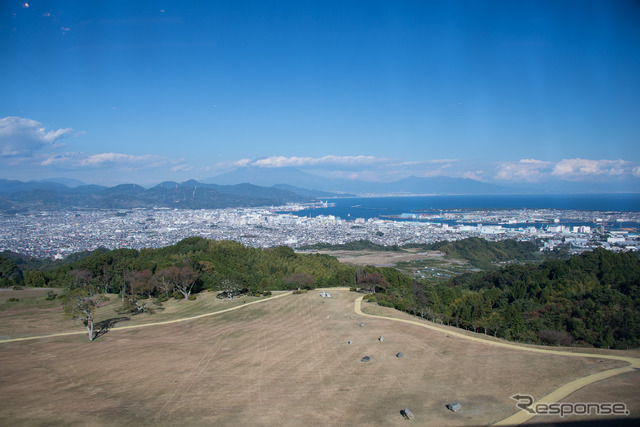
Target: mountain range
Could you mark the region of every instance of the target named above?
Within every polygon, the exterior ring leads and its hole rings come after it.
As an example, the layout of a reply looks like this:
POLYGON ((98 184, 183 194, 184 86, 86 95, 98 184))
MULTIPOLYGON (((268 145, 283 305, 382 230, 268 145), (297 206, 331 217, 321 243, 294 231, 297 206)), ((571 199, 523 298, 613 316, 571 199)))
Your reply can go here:
POLYGON ((631 182, 613 186, 609 183, 584 183, 563 181, 505 186, 470 179, 439 176, 426 178, 412 176, 394 182, 386 183, 330 178, 308 173, 295 168, 270 168, 244 167, 224 174, 198 181, 190 180, 181 183, 166 181, 149 188, 133 184, 123 184, 112 187, 85 184, 76 180, 63 178, 26 182, 0 179, 0 211, 22 211, 32 209, 94 208, 99 209, 163 208, 207 209, 277 205, 306 202, 324 198, 393 195, 455 194, 461 195, 579 193, 634 193, 639 189, 631 182))
POLYGON ((443 176, 429 177, 420 177, 412 176, 392 182, 374 182, 358 180, 331 178, 313 174, 291 167, 274 168, 254 167, 249 166, 236 169, 230 172, 201 180, 204 182, 222 184, 232 184, 243 182, 269 186, 287 184, 302 188, 343 194, 350 193, 362 196, 401 195, 478 195, 501 194, 557 194, 636 193, 640 191, 640 180, 636 178, 614 180, 610 177, 605 177, 601 180, 582 181, 574 180, 550 179, 546 181, 529 183, 517 182, 506 182, 502 184, 491 183, 465 178, 456 178, 443 176))
POLYGON ((145 188, 135 184, 125 184, 109 187, 90 185, 82 185, 73 188, 62 184, 49 182, 25 182, 0 179, 0 211, 9 212, 32 210, 44 210, 74 208, 116 209, 149 208, 214 209, 220 208, 279 205, 313 201, 313 197, 299 195, 289 190, 270 187, 263 187, 250 184, 225 185, 205 184, 192 180, 181 183, 167 181, 150 188, 145 188))
POLYGON ((464 178, 438 177, 422 178, 413 176, 389 183, 331 178, 311 174, 292 167, 274 168, 243 167, 224 174, 202 180, 205 182, 223 184, 228 184, 244 182, 270 186, 295 183, 296 187, 341 194, 372 195, 467 194, 492 194, 511 193, 516 192, 511 188, 464 178))

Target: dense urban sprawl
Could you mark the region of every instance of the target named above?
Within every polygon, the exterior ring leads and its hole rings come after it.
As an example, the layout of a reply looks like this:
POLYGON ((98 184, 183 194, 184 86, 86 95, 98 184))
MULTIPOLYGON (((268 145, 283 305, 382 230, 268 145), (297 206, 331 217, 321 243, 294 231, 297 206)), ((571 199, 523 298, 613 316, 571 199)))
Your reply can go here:
POLYGON ((445 240, 455 240, 475 236, 491 240, 515 239, 520 240, 540 240, 542 249, 552 249, 560 245, 568 245, 575 253, 601 246, 613 250, 637 250, 640 246, 637 229, 640 218, 639 212, 566 211, 548 209, 526 210, 468 210, 404 214, 393 218, 355 218, 343 219, 330 215, 303 217, 290 213, 307 208, 301 204, 277 208, 240 208, 213 210, 182 210, 160 209, 47 211, 6 215, 0 220, 0 250, 8 250, 31 256, 61 258, 72 253, 104 247, 109 249, 122 248, 155 248, 173 244, 187 237, 196 236, 217 240, 234 240, 253 247, 270 247, 285 245, 297 248, 318 243, 341 244, 359 240, 366 240, 383 245, 422 244, 445 240))

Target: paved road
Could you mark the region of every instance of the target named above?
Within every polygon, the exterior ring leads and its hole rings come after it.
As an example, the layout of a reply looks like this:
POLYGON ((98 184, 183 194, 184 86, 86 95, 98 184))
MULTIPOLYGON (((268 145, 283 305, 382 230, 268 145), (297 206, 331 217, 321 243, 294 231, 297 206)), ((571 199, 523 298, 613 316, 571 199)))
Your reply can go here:
MULTIPOLYGON (((640 368, 640 358, 611 355, 571 352, 524 346, 506 342, 489 340, 482 337, 468 335, 443 328, 431 323, 369 314, 362 312, 361 306, 363 295, 355 300, 354 311, 359 315, 367 317, 380 318, 415 325, 444 333, 456 337, 489 345, 531 352, 573 357, 584 357, 617 360, 627 362, 629 366, 607 370, 578 379, 562 386, 551 393, 536 401, 536 404, 544 403, 548 404, 557 402, 577 390, 595 382, 617 375, 630 372, 640 368)), ((522 410, 513 415, 495 424, 497 426, 519 425, 536 416, 522 410)))

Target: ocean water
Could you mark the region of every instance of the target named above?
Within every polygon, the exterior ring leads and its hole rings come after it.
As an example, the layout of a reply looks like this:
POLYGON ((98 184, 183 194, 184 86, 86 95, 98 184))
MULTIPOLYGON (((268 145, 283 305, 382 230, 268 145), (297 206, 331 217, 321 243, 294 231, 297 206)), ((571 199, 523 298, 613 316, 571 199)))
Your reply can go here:
POLYGON ((512 195, 495 195, 479 196, 473 195, 390 197, 339 198, 327 199, 336 206, 326 208, 302 210, 293 213, 299 216, 333 215, 342 219, 365 218, 380 218, 386 216, 420 211, 466 209, 472 210, 493 209, 550 209, 591 211, 640 212, 640 193, 638 194, 612 194, 512 195))

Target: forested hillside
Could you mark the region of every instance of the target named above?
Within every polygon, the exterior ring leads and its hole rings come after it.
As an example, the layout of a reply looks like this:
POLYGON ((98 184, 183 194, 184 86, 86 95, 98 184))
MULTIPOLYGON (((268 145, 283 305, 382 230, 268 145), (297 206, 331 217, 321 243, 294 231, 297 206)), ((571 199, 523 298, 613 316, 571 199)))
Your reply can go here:
POLYGON ((436 321, 513 340, 536 343, 567 345, 575 343, 600 347, 626 348, 640 345, 640 263, 637 253, 615 253, 601 249, 565 260, 549 260, 537 265, 509 265, 497 270, 466 274, 455 277, 445 284, 414 282, 399 289, 392 287, 385 293, 377 293, 374 298, 378 302, 436 321))
POLYGON ((333 257, 315 254, 299 255, 288 247, 278 247, 265 250, 245 247, 239 243, 230 241, 215 241, 194 237, 164 248, 135 250, 123 249, 96 252, 75 262, 51 269, 24 272, 25 285, 32 286, 66 287, 80 280, 76 277, 82 272, 83 281, 111 292, 120 292, 128 287, 132 273, 143 272, 152 276, 173 267, 190 269, 198 275, 193 291, 204 289, 223 289, 233 285, 251 290, 294 289, 300 286, 314 287, 321 286, 354 286, 352 269, 340 263, 333 257))
POLYGON ((505 240, 493 242, 474 237, 456 241, 440 241, 427 247, 431 250, 437 250, 444 253, 450 258, 463 259, 469 261, 470 264, 481 269, 491 269, 497 263, 516 261, 541 261, 546 254, 541 254, 536 243, 527 241, 521 242, 513 240, 505 240))

